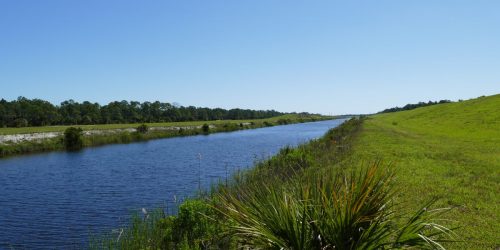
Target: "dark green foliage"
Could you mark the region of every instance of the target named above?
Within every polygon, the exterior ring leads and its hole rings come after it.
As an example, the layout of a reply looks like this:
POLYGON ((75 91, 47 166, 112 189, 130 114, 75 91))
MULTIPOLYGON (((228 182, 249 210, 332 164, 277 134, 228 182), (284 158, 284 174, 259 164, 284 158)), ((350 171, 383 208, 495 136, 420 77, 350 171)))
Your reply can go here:
POLYGON ((64 132, 64 144, 66 149, 69 150, 77 150, 82 148, 83 146, 83 131, 81 128, 69 127, 64 132))
POLYGON ((17 118, 19 119, 14 120, 14 127, 27 127, 28 125, 28 121, 26 119, 22 118, 17 118))
POLYGON ((264 126, 271 127, 269 126, 273 126, 275 125, 270 122, 266 121, 263 122, 264 126))
POLYGON ((208 134, 210 131, 210 127, 209 125, 205 123, 204 125, 203 123, 202 129, 203 133, 208 134))
POLYGON ((387 113, 400 111, 416 109, 416 108, 434 105, 439 104, 447 103, 451 103, 451 101, 449 100, 440 100, 439 102, 435 101, 421 102, 420 102, 416 104, 408 104, 403 107, 395 107, 383 110, 384 111, 378 112, 381 113, 387 113))
POLYGON ((189 107, 178 106, 167 103, 156 102, 114 101, 102 106, 97 103, 91 103, 87 101, 80 103, 73 100, 64 101, 58 107, 46 101, 38 99, 28 99, 20 96, 17 100, 9 101, 2 99, 0 101, 0 127, 14 127, 37 126, 60 125, 96 124, 129 123, 174 122, 179 121, 235 120, 242 119, 260 119, 273 117, 285 114, 272 110, 263 110, 233 109, 229 110, 217 108, 213 109, 189 106, 189 107))
POLYGON ((146 124, 142 124, 136 128, 136 130, 138 133, 142 133, 143 134, 148 132, 149 128, 146 124))

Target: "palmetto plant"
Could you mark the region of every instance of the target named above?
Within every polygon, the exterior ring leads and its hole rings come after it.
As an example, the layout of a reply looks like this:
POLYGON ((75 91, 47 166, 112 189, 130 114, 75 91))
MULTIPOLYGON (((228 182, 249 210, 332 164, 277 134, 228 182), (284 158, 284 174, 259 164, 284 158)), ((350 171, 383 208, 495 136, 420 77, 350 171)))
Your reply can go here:
POLYGON ((383 165, 378 161, 358 172, 338 173, 319 173, 299 175, 285 183, 271 184, 267 181, 244 186, 240 189, 223 191, 218 195, 223 205, 218 209, 234 223, 230 232, 237 237, 240 246, 265 249, 395 249, 406 248, 443 249, 441 242, 449 239, 452 234, 451 230, 434 222, 445 209, 433 210, 427 209, 432 203, 431 201, 413 215, 407 218, 398 210, 393 198, 395 191, 392 186, 394 174, 386 169, 382 169, 383 165))

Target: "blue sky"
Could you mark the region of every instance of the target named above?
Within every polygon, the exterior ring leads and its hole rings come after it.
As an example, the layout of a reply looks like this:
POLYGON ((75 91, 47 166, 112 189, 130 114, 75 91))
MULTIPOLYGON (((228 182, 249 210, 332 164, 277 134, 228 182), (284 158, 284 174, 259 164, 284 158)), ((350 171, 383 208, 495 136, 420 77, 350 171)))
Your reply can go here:
POLYGON ((383 1, 277 1, 272 0, 252 1, 50 1, 1 0, 0 5, 0 98, 11 100, 21 96, 44 99, 57 104, 66 99, 87 100, 103 104, 115 100, 125 100, 177 102, 186 105, 230 108, 273 109, 281 111, 303 111, 333 114, 376 112, 388 107, 421 101, 447 99, 456 100, 500 93, 500 1, 459 1, 383 1))

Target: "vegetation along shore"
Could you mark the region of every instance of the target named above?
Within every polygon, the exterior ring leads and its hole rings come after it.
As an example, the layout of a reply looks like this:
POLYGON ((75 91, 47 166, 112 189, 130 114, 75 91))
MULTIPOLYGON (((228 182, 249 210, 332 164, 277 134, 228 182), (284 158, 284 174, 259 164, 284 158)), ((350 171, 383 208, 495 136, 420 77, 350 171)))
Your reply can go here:
POLYGON ((301 114, 288 114, 262 119, 232 120, 196 121, 147 123, 123 124, 74 125, 58 126, 21 127, 17 128, 0 128, 0 157, 47 151, 62 150, 66 148, 64 133, 67 129, 74 127, 81 128, 80 136, 82 141, 80 147, 96 146, 117 143, 128 143, 136 141, 141 141, 153 139, 214 133, 219 132, 226 132, 244 129, 249 129, 270 126, 332 119, 335 117, 323 116, 303 113, 301 114))

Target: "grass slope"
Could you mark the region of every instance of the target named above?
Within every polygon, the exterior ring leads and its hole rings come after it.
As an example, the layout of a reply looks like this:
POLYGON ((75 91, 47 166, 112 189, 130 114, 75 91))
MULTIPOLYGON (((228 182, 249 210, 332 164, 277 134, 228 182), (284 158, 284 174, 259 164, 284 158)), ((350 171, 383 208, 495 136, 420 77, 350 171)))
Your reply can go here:
POLYGON ((466 243, 459 246, 447 246, 451 248, 483 249, 500 247, 500 134, 500 94, 456 103, 443 104, 406 111, 375 115, 366 121, 360 134, 355 140, 352 161, 368 160, 378 158, 391 163, 398 169, 398 184, 402 190, 399 199, 412 212, 434 196, 440 198, 438 205, 456 207, 448 215, 449 219, 455 220, 460 228, 456 231, 466 243))

